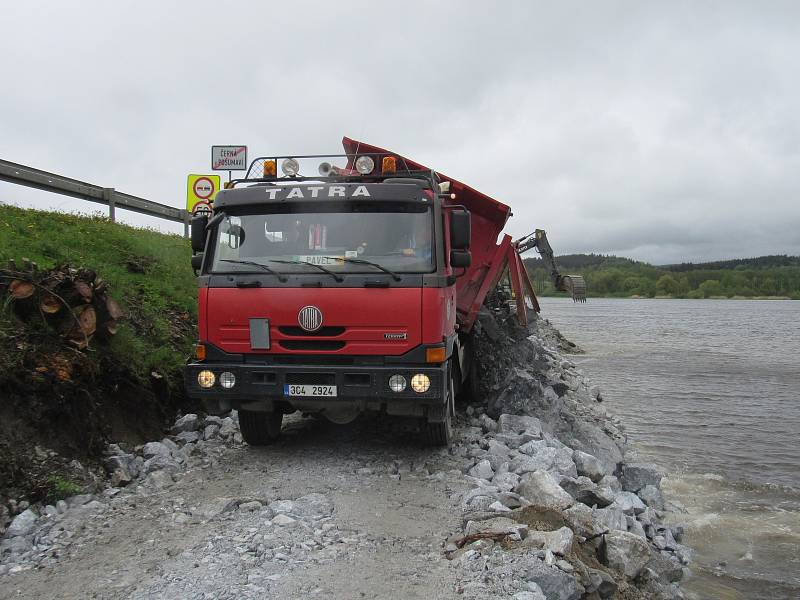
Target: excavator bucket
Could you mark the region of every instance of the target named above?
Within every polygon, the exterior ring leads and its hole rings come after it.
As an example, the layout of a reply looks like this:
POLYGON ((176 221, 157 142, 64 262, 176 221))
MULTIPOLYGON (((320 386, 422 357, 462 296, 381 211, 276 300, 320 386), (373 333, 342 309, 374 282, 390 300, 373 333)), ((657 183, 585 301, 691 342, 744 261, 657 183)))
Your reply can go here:
POLYGON ((561 275, 555 260, 553 251, 547 239, 546 232, 537 228, 533 233, 525 236, 511 243, 520 255, 529 250, 535 248, 540 255, 546 270, 549 272, 551 279, 556 290, 570 293, 574 302, 586 303, 586 283, 583 277, 579 275, 561 275))
POLYGON ((586 303, 586 284, 584 278, 578 275, 565 275, 562 279, 563 291, 570 293, 574 302, 586 303))

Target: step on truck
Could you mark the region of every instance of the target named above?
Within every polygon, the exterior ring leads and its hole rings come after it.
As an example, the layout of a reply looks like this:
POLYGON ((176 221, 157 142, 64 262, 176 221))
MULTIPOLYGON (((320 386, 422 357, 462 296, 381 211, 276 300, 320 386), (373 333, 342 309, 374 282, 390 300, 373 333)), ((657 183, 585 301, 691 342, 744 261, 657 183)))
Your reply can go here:
POLYGON ((196 215, 191 222, 192 265, 199 277, 199 342, 184 371, 188 395, 203 401, 207 411, 217 415, 236 408, 243 437, 250 445, 266 445, 279 435, 284 415, 297 411, 323 416, 335 423, 348 423, 365 411, 416 418, 428 443, 445 446, 451 442, 455 395, 475 389, 478 375, 470 351, 470 333, 485 297, 503 278, 513 291, 518 319, 526 323, 528 311, 540 308, 518 251, 531 245, 500 234, 511 213, 509 207, 454 179, 385 149, 344 138, 344 154, 260 157, 253 161, 244 179, 232 180, 215 198, 212 214, 196 215))

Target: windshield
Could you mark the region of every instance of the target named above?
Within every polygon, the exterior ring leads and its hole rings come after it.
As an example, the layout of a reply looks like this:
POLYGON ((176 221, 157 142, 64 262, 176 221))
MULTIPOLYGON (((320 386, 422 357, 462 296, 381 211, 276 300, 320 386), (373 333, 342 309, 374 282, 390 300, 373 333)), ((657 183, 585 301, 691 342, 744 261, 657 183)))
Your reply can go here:
POLYGON ((261 270, 256 263, 264 265, 279 273, 320 273, 314 264, 339 274, 354 273, 421 273, 434 271, 432 251, 432 216, 429 204, 384 201, 380 202, 287 204, 269 207, 280 212, 227 216, 217 226, 216 241, 212 271, 217 272, 252 272, 261 270))

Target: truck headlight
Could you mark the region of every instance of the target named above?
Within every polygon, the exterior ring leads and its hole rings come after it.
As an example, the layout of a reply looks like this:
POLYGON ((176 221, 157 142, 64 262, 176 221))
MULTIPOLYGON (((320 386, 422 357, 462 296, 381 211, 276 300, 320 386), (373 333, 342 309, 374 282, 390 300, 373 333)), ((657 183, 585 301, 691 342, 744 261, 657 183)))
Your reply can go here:
POLYGON ((220 378, 220 384, 223 388, 228 389, 234 387, 236 380, 234 373, 226 372, 221 373, 220 378))
POLYGON ((210 388, 214 385, 216 378, 213 372, 208 370, 204 370, 199 372, 197 377, 198 383, 202 388, 210 388))
POLYGON ((389 387, 392 391, 397 393, 401 392, 405 390, 407 385, 407 381, 405 377, 399 374, 394 374, 396 375, 391 376, 388 383, 389 387))
POLYGON ((431 385, 430 379, 427 375, 423 374, 417 374, 412 377, 411 382, 411 386, 414 391, 418 393, 422 393, 427 392, 431 385))

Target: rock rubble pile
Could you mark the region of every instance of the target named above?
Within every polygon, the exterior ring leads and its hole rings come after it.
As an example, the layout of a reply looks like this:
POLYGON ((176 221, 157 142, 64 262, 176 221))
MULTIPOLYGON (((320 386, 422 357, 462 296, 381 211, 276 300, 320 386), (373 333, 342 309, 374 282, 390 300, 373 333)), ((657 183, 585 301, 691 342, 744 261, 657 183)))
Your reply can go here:
POLYGON ((52 505, 30 506, 25 502, 16 506, 18 513, 12 519, 7 507, 0 506, 0 575, 17 572, 35 567, 55 564, 73 545, 87 521, 113 518, 112 511, 132 497, 145 497, 165 489, 191 468, 216 464, 227 447, 243 444, 235 411, 228 417, 185 415, 176 422, 172 430, 173 435, 162 440, 150 442, 127 451, 117 444, 108 445, 104 462, 108 475, 109 486, 97 494, 79 494, 59 501, 52 505))
POLYGON ((242 584, 232 597, 264 598, 271 584, 285 578, 292 569, 311 562, 321 564, 331 562, 357 545, 370 543, 367 534, 344 529, 333 520, 334 504, 327 496, 319 493, 313 493, 291 499, 220 498, 204 506, 190 507, 184 502, 176 502, 172 516, 173 522, 179 524, 214 520, 223 528, 224 534, 205 537, 186 549, 177 557, 170 574, 146 591, 134 593, 133 598, 177 598, 206 597, 197 594, 197 589, 212 590, 218 587, 215 581, 221 571, 242 584), (196 574, 200 565, 206 575, 204 581, 187 578, 186 573, 196 574))
POLYGON ((542 598, 565 600, 608 598, 684 598, 678 583, 687 573, 692 551, 679 543, 684 529, 664 524, 665 502, 660 487, 663 475, 655 465, 624 461, 625 437, 620 423, 603 409, 600 389, 590 386, 577 367, 558 352, 563 339, 546 321, 536 320, 525 329, 506 313, 483 311, 476 343, 483 373, 488 373, 481 402, 467 407, 467 426, 462 429, 461 443, 452 450, 470 461, 464 472, 473 487, 462 496, 463 528, 446 540, 445 555, 463 568, 460 590, 465 597, 485 597, 487 593, 527 600, 542 598))

